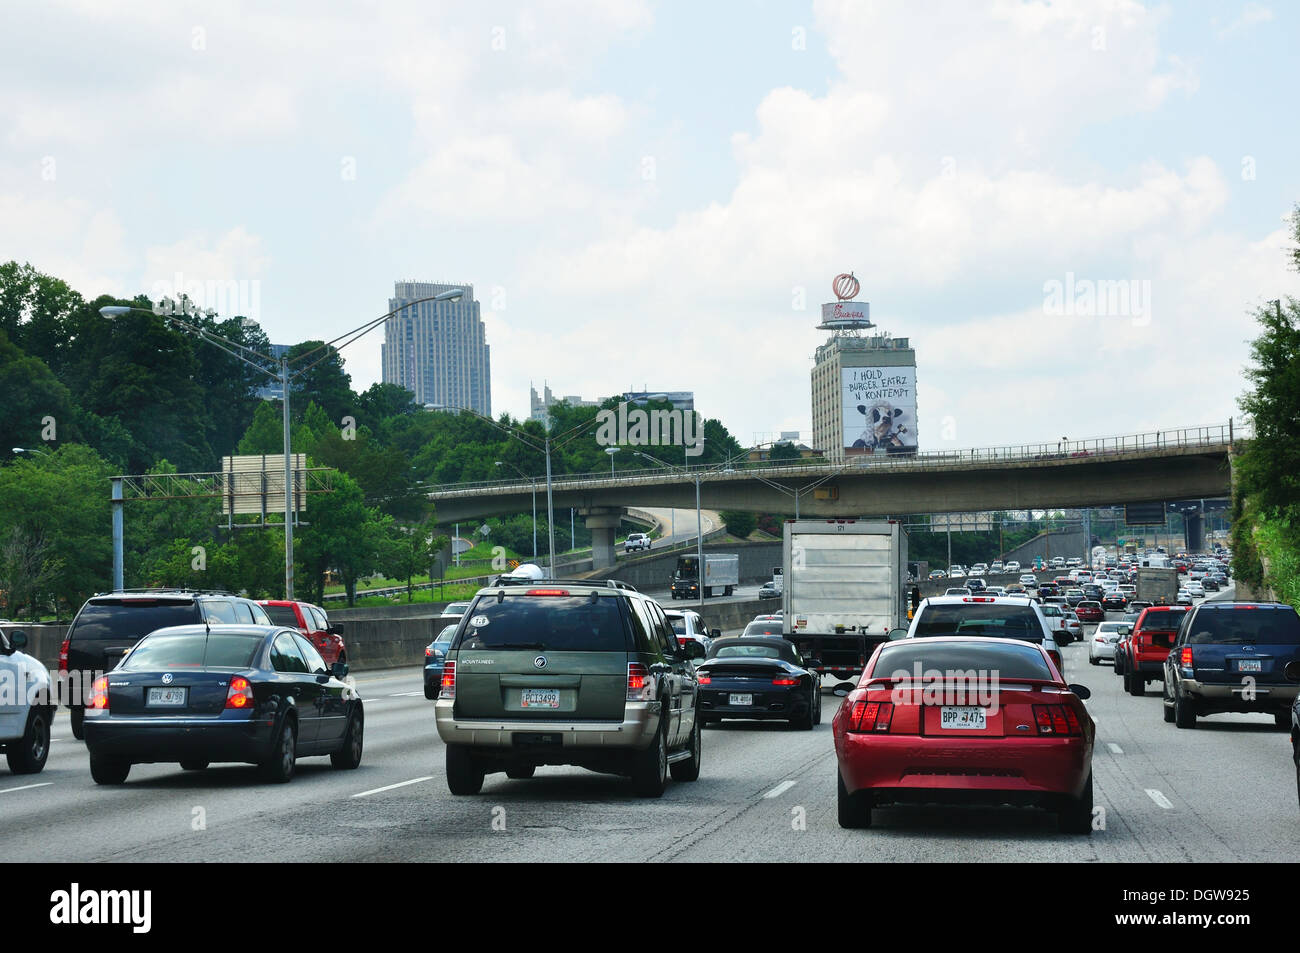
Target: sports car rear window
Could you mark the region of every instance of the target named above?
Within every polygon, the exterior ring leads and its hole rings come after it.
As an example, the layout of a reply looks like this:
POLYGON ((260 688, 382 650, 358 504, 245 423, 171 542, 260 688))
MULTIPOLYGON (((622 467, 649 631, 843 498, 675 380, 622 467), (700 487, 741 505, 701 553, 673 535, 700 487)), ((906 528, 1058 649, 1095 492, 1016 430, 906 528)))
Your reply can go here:
POLYGON ((773 646, 761 645, 730 645, 719 648, 713 658, 761 658, 778 659, 782 657, 779 649, 773 646))
POLYGON ((873 677, 914 678, 918 667, 923 676, 928 672, 996 672, 999 680, 1028 679, 1053 680, 1052 675, 1040 651, 1036 648, 992 640, 984 643, 929 643, 911 638, 892 643, 882 649, 871 671, 873 677))

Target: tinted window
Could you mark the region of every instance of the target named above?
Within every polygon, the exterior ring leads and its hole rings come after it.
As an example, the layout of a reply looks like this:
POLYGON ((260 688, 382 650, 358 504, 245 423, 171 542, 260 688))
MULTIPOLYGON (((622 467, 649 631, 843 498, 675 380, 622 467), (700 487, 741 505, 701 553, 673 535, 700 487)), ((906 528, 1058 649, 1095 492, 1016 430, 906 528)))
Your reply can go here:
POLYGON ((89 603, 80 611, 70 635, 71 640, 135 640, 157 629, 202 621, 193 600, 180 601, 151 600, 119 602, 89 603))
POLYGON ((650 617, 654 620, 655 629, 658 634, 658 638, 660 649, 665 655, 676 655, 680 649, 670 626, 661 608, 655 603, 647 601, 644 604, 650 617))
POLYGON ((773 646, 761 645, 727 645, 719 648, 714 657, 719 658, 735 658, 733 657, 781 659, 781 651, 773 646))
POLYGON ((658 646, 658 639, 651 634, 654 628, 653 621, 640 600, 629 599, 627 603, 629 611, 628 616, 633 628, 635 643, 639 652, 651 652, 657 654, 661 651, 658 646))
POLYGON ((173 668, 226 667, 242 669, 252 667, 255 657, 263 642, 262 635, 217 634, 200 634, 166 635, 147 639, 140 643, 119 666, 119 670, 133 670, 137 671, 173 668))
POLYGON ((249 603, 250 609, 254 617, 256 624, 263 625, 272 625, 271 621, 261 606, 255 603, 249 603))
POLYGON ((507 594, 499 603, 495 597, 481 598, 466 621, 457 643, 457 648, 473 650, 525 648, 529 650, 565 651, 627 651, 627 644, 623 618, 617 597, 568 596, 562 597, 507 594))
POLYGON ((255 622, 251 609, 246 603, 235 603, 235 609, 237 620, 239 623, 251 624, 255 622))
POLYGON ((1214 608, 1200 610, 1188 624, 1189 633, 1187 641, 1192 644, 1204 643, 1267 644, 1300 644, 1300 617, 1291 607, 1275 608, 1261 606, 1250 608, 1214 608))
POLYGON ((271 648, 271 662, 274 669, 279 672, 294 673, 307 673, 306 663, 297 648, 293 637, 285 633, 276 637, 271 648))
POLYGON ((744 636, 767 635, 781 635, 783 627, 782 622, 751 622, 746 627, 743 633, 744 636))
POLYGON ((233 624, 237 622, 233 607, 227 600, 206 600, 203 604, 206 620, 212 623, 224 623, 233 624))
POLYGON ((929 606, 921 613, 913 637, 964 635, 1024 640, 1038 642, 1043 641, 1043 630, 1034 610, 1028 606, 1007 604, 974 603, 970 604, 929 606))
POLYGON ((329 670, 322 658, 313 646, 305 639, 301 637, 295 637, 295 643, 299 649, 310 673, 328 672, 329 670))
POLYGON ((299 628, 299 623, 293 607, 272 605, 263 607, 265 611, 271 620, 272 624, 295 628, 299 628))
POLYGON ((912 639, 888 644, 881 652, 872 670, 872 675, 879 677, 894 675, 912 676, 918 664, 922 672, 933 671, 949 672, 996 671, 1000 680, 1029 679, 1053 679, 1042 653, 1033 647, 994 642, 979 644, 928 644, 912 639))
POLYGON ((1167 610, 1149 611, 1144 614, 1141 624, 1143 629, 1176 630, 1187 613, 1167 610))

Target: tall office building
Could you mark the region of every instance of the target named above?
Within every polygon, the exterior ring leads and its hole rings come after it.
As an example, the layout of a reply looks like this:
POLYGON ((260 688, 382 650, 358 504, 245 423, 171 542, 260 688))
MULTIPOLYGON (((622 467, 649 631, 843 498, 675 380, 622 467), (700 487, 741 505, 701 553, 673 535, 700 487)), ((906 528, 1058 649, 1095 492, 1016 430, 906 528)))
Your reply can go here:
POLYGON ((381 347, 383 382, 399 385, 414 393, 416 404, 451 409, 469 409, 486 416, 491 415, 490 349, 486 342, 479 301, 474 300, 473 285, 399 281, 389 302, 389 312, 409 302, 458 288, 464 292, 460 299, 451 301, 426 301, 404 308, 385 323, 385 340, 381 347))

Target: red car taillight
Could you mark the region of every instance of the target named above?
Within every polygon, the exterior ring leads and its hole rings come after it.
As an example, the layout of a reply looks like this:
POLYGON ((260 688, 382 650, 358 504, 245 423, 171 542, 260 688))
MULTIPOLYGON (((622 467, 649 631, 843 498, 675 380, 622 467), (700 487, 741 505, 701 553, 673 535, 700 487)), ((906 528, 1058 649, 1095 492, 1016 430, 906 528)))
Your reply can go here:
POLYGON ((649 677, 649 673, 645 665, 638 663, 628 663, 626 697, 627 701, 647 701, 652 700, 652 694, 654 690, 654 683, 649 677))
POLYGON ((1062 736, 1080 736, 1082 732, 1081 722, 1072 707, 1065 705, 1033 705, 1033 710, 1035 721, 1039 735, 1062 736))
POLYGON ((70 638, 65 638, 61 645, 59 653, 59 671, 65 674, 68 670, 68 658, 70 642, 70 638))
POLYGON ((707 675, 699 675, 697 678, 697 683, 700 685, 707 685, 711 684, 711 676, 707 675))
POLYGON ((850 721, 853 726, 851 730, 859 732, 869 732, 874 731, 887 732, 892 719, 893 705, 887 702, 873 702, 859 701, 854 703, 850 721))
POLYGON ((1049 656, 1059 671, 1063 671, 1063 665, 1062 658, 1058 650, 1048 650, 1049 656))
POLYGON ((106 676, 101 676, 96 678, 92 686, 90 702, 87 707, 91 709, 107 711, 109 707, 108 680, 106 676))
POLYGON ((1179 664, 1186 674, 1191 674, 1194 669, 1194 662, 1193 649, 1189 646, 1184 646, 1180 652, 1179 664))
POLYGON ((453 660, 447 660, 444 664, 440 687, 440 697, 447 698, 455 698, 456 676, 456 662, 453 660))
POLYGON ((253 690, 248 679, 241 676, 235 676, 230 683, 225 704, 225 709, 251 709, 254 702, 253 690))

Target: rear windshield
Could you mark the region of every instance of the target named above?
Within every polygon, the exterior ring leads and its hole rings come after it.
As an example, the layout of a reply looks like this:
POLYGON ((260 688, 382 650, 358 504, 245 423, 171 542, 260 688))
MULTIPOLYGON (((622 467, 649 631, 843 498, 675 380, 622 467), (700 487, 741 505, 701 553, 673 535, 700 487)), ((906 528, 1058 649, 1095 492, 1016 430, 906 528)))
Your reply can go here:
POLYGON ((888 644, 881 652, 872 670, 873 677, 914 677, 918 666, 922 672, 968 673, 974 671, 996 672, 999 680, 1028 679, 1055 680, 1040 651, 1032 647, 994 642, 980 644, 926 643, 908 639, 888 644))
POLYGON ((70 640, 136 640, 157 629, 201 621, 197 607, 193 601, 132 600, 100 603, 92 602, 87 604, 78 616, 69 636, 70 640))
POLYGON ((579 596, 529 596, 521 594, 507 594, 499 603, 495 596, 480 599, 465 623, 456 647, 461 650, 610 651, 627 652, 628 641, 618 598, 579 596))
POLYGON ((680 617, 669 617, 669 621, 671 624, 674 632, 679 635, 683 635, 687 634, 687 627, 684 618, 680 617))
POLYGON ((765 635, 782 635, 783 623, 779 622, 751 622, 746 627, 743 633, 744 636, 765 635))
POLYGON ((1141 625, 1145 629, 1176 630, 1180 624, 1185 612, 1164 610, 1160 611, 1149 611, 1145 613, 1141 625))
POLYGON ((293 628, 300 628, 298 620, 293 608, 289 606, 282 606, 271 605, 261 607, 266 611, 273 624, 286 626, 293 628))
POLYGON ((1292 607, 1215 608, 1202 609, 1191 622, 1193 628, 1187 640, 1191 643, 1213 643, 1300 644, 1300 617, 1292 607))
POLYGON ((264 641, 264 636, 245 634, 196 634, 164 635, 144 640, 119 664, 119 670, 131 670, 138 671, 177 668, 205 668, 210 667, 242 669, 252 667, 254 658, 264 641))
POLYGON ((939 605, 927 607, 920 617, 913 637, 951 636, 955 635, 978 636, 1041 642, 1043 638, 1042 627, 1034 610, 1028 606, 1008 604, 971 603, 958 605, 939 605))
POLYGON ((781 659, 781 653, 777 647, 766 645, 728 645, 719 648, 713 658, 756 658, 781 659))

